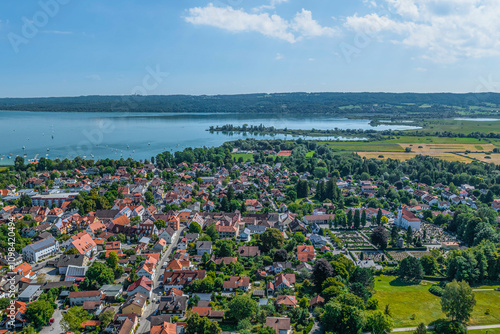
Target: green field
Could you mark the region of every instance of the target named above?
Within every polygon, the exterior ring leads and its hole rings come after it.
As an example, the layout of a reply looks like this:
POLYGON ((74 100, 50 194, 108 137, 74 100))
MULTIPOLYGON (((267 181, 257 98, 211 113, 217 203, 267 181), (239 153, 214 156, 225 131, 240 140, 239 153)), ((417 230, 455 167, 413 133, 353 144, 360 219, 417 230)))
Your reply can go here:
MULTIPOLYGON (((423 282, 421 284, 411 285, 407 284, 392 276, 375 277, 375 297, 379 300, 379 309, 384 309, 386 305, 390 305, 390 309, 393 317, 396 328, 417 326, 421 322, 428 324, 446 316, 441 312, 440 298, 428 292, 432 284, 423 282)), ((473 312, 469 325, 477 325, 500 324, 500 292, 494 291, 481 291, 475 293, 477 304, 473 312), (489 310, 489 315, 485 314, 486 310, 489 310)))
POLYGON ((398 152, 402 152, 405 150, 401 146, 391 142, 318 142, 319 145, 326 144, 333 149, 339 150, 354 151, 364 151, 369 152, 367 151, 398 152))
MULTIPOLYGON (((467 333, 470 334, 500 334, 500 328, 493 328, 495 329, 490 329, 472 330, 468 330, 467 333)), ((401 333, 414 333, 414 331, 406 331, 404 332, 398 332, 401 333)), ((427 333, 430 334, 435 333, 431 330, 428 330, 427 333)))
POLYGON ((4 172, 5 171, 9 169, 6 167, 0 167, 0 172, 4 172))
MULTIPOLYGON (((481 132, 488 133, 492 132, 496 133, 500 133, 500 120, 488 122, 489 121, 468 121, 448 119, 430 119, 432 120, 427 120, 422 123, 424 130, 437 131, 443 132, 444 131, 451 131, 449 132, 468 134, 474 132, 481 132)), ((410 130, 411 132, 416 130, 410 130)))
POLYGON ((240 157, 242 157, 244 161, 244 162, 249 161, 253 162, 253 155, 252 153, 242 154, 234 154, 234 153, 230 155, 237 161, 238 161, 240 157))
POLYGON ((387 139, 383 141, 373 142, 371 143, 417 143, 440 144, 483 144, 489 141, 494 142, 498 140, 492 139, 488 139, 488 141, 474 138, 468 138, 438 137, 426 136, 422 137, 416 136, 401 136, 391 139, 387 139))

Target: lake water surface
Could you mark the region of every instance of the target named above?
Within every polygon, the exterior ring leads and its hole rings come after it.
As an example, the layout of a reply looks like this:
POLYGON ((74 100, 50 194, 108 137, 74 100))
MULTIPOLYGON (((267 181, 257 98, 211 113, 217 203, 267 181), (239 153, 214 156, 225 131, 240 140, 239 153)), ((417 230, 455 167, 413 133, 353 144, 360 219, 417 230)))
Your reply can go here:
MULTIPOLYGON (((96 159, 110 158, 115 159, 131 157, 138 160, 148 159, 165 150, 174 152, 189 147, 218 146, 227 141, 247 138, 274 139, 293 138, 289 135, 259 135, 236 133, 232 135, 219 133, 211 133, 205 130, 211 126, 230 124, 237 125, 262 125, 269 127, 295 129, 348 129, 403 130, 416 128, 411 126, 383 124, 373 128, 367 120, 356 120, 323 116, 308 117, 295 115, 237 114, 151 113, 93 113, 0 111, 0 164, 11 164, 17 155, 23 156, 27 159, 44 156, 54 159, 73 158, 77 156, 96 159)), ((332 136, 332 140, 338 139, 332 136)))

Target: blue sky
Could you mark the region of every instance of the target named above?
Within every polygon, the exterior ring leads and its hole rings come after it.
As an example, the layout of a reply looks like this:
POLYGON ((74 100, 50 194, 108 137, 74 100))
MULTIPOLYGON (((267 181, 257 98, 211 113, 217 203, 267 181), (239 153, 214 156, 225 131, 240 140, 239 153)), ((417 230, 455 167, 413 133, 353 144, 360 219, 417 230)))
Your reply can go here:
POLYGON ((25 0, 16 2, 6 1, 0 2, 0 97, 9 97, 131 94, 140 89, 147 94, 221 94, 306 91, 477 92, 500 90, 500 71, 498 65, 500 58, 500 2, 496 0, 204 0, 161 1, 100 0, 25 0), (163 73, 155 79, 150 73, 154 71, 163 73))

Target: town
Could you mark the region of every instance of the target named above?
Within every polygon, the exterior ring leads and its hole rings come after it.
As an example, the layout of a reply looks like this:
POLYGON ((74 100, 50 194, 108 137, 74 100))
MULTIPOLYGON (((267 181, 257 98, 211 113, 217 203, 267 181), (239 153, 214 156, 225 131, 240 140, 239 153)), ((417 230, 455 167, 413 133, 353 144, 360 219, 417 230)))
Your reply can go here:
POLYGON ((407 161, 366 159, 353 154, 336 154, 328 146, 308 141, 237 141, 215 148, 189 149, 171 154, 166 151, 148 161, 118 160, 39 160, 28 163, 18 156, 14 166, 0 173, 0 238, 1 258, 0 307, 3 311, 0 333, 14 332, 39 333, 199 334, 232 333, 287 334, 296 333, 387 333, 396 328, 438 326, 500 324, 500 291, 495 291, 500 280, 499 231, 500 215, 500 167, 495 164, 448 162, 420 155, 407 161), (472 285, 474 302, 461 318, 452 306, 447 313, 443 300, 457 284, 467 291, 472 285))

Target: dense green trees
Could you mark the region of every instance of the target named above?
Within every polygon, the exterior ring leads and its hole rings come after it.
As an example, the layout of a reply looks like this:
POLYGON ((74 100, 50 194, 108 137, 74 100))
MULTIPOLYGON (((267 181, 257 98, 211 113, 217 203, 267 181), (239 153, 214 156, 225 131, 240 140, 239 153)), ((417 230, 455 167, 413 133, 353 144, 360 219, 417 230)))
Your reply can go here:
POLYGON ((261 250, 265 252, 267 252, 271 250, 272 249, 278 249, 282 247, 284 243, 284 237, 282 233, 282 232, 277 229, 272 228, 268 228, 264 233, 262 233, 260 238, 261 242, 261 250))
POLYGON ((373 244, 382 250, 386 249, 388 244, 389 236, 389 234, 387 230, 383 226, 379 226, 375 228, 370 237, 373 244))
POLYGON ((253 318, 257 311, 257 305, 256 301, 251 298, 250 296, 246 295, 237 295, 228 303, 229 312, 228 310, 227 316, 232 319, 239 321, 248 318, 253 318))
POLYGON ((471 316, 473 309, 476 304, 475 297, 471 287, 465 282, 458 282, 454 280, 453 282, 447 284, 444 290, 443 296, 441 298, 441 304, 443 312, 453 321, 464 323, 468 321, 471 316))
POLYGON ((48 323, 54 312, 54 308, 51 302, 46 300, 38 300, 28 305, 26 312, 26 319, 28 323, 33 324, 36 328, 40 328, 48 323))
POLYGON ((399 264, 398 271, 398 275, 401 279, 410 281, 421 280, 423 277, 424 271, 419 259, 411 256, 402 260, 399 264))
POLYGON ((61 322, 61 326, 65 331, 80 332, 81 328, 81 324, 86 320, 88 320, 89 316, 88 312, 84 310, 81 306, 72 306, 63 314, 63 318, 61 322))

